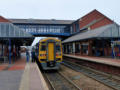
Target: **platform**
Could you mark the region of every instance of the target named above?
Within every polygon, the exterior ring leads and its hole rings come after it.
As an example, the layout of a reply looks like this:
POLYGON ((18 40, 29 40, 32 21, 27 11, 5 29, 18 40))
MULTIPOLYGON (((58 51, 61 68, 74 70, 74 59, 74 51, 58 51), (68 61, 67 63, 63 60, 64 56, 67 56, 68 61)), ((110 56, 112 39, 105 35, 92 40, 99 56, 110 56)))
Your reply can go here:
POLYGON ((68 61, 69 59, 69 62, 74 62, 80 64, 80 65, 88 67, 93 69, 99 71, 107 73, 111 75, 119 76, 120 78, 120 59, 116 59, 106 58, 97 57, 89 56, 83 56, 77 55, 73 54, 75 55, 71 54, 64 54, 63 56, 64 60, 68 61))
POLYGON ((43 77, 36 63, 30 63, 32 62, 26 63, 25 58, 22 58, 18 60, 13 64, 9 65, 10 64, 0 64, 0 90, 49 90, 43 77))
POLYGON ((72 54, 65 54, 62 56, 66 56, 69 57, 83 60, 93 62, 104 64, 112 66, 119 67, 120 69, 120 59, 104 58, 98 57, 87 56, 83 56, 72 54))

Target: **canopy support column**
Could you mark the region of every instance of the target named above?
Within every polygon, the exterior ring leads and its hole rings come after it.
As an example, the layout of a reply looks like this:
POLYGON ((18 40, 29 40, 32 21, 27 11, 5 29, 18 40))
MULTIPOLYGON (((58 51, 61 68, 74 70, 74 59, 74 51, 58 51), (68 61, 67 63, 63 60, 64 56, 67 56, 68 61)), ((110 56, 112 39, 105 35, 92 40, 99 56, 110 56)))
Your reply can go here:
POLYGON ((105 41, 103 39, 102 44, 103 52, 102 50, 103 56, 105 56, 104 49, 105 41))
POLYGON ((9 64, 11 64, 11 39, 9 39, 9 64))
POLYGON ((88 55, 91 56, 92 56, 92 41, 91 40, 87 41, 89 42, 88 47, 88 55))
POLYGON ((111 44, 112 50, 112 58, 116 58, 115 57, 114 47, 113 40, 111 40, 111 44))
MULTIPOLYGON (((120 53, 120 44, 119 46, 119 55, 120 53)), ((119 39, 119 41, 120 41, 120 40, 119 39)))
POLYGON ((65 51, 67 55, 68 53, 68 48, 66 43, 65 47, 66 45, 66 51, 65 51))
POLYGON ((75 42, 73 42, 73 52, 75 55, 75 50, 76 46, 75 48, 75 42))
POLYGON ((3 42, 2 45, 2 51, 1 56, 3 56, 3 42))

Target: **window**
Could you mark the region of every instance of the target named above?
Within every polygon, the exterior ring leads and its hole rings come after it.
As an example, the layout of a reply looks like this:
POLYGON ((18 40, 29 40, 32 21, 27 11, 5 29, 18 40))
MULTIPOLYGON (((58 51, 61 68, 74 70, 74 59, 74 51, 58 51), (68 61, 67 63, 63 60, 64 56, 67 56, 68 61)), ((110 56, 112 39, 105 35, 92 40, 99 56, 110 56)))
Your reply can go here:
POLYGON ((56 45, 56 52, 60 52, 61 51, 60 46, 61 45, 56 45))
POLYGON ((39 50, 44 51, 46 50, 46 46, 45 45, 41 45, 41 49, 39 50))

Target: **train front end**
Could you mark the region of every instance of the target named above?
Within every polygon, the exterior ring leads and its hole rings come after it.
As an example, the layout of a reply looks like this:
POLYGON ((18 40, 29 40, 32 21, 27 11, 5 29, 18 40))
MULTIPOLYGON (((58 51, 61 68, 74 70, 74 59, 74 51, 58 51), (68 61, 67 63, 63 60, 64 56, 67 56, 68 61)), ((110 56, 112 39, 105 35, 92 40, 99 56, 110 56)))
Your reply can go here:
POLYGON ((60 68, 60 64, 62 61, 62 48, 61 41, 57 39, 49 38, 41 41, 40 40, 39 47, 39 61, 41 65, 44 70, 53 70, 51 69, 58 70, 60 68))

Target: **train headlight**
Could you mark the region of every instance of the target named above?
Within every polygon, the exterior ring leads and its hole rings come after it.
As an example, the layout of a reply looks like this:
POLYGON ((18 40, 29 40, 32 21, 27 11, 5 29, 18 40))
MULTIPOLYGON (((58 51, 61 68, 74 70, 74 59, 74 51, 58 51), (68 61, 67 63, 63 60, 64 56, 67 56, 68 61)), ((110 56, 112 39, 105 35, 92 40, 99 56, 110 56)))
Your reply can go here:
POLYGON ((61 53, 56 53, 56 56, 61 56, 61 53))

